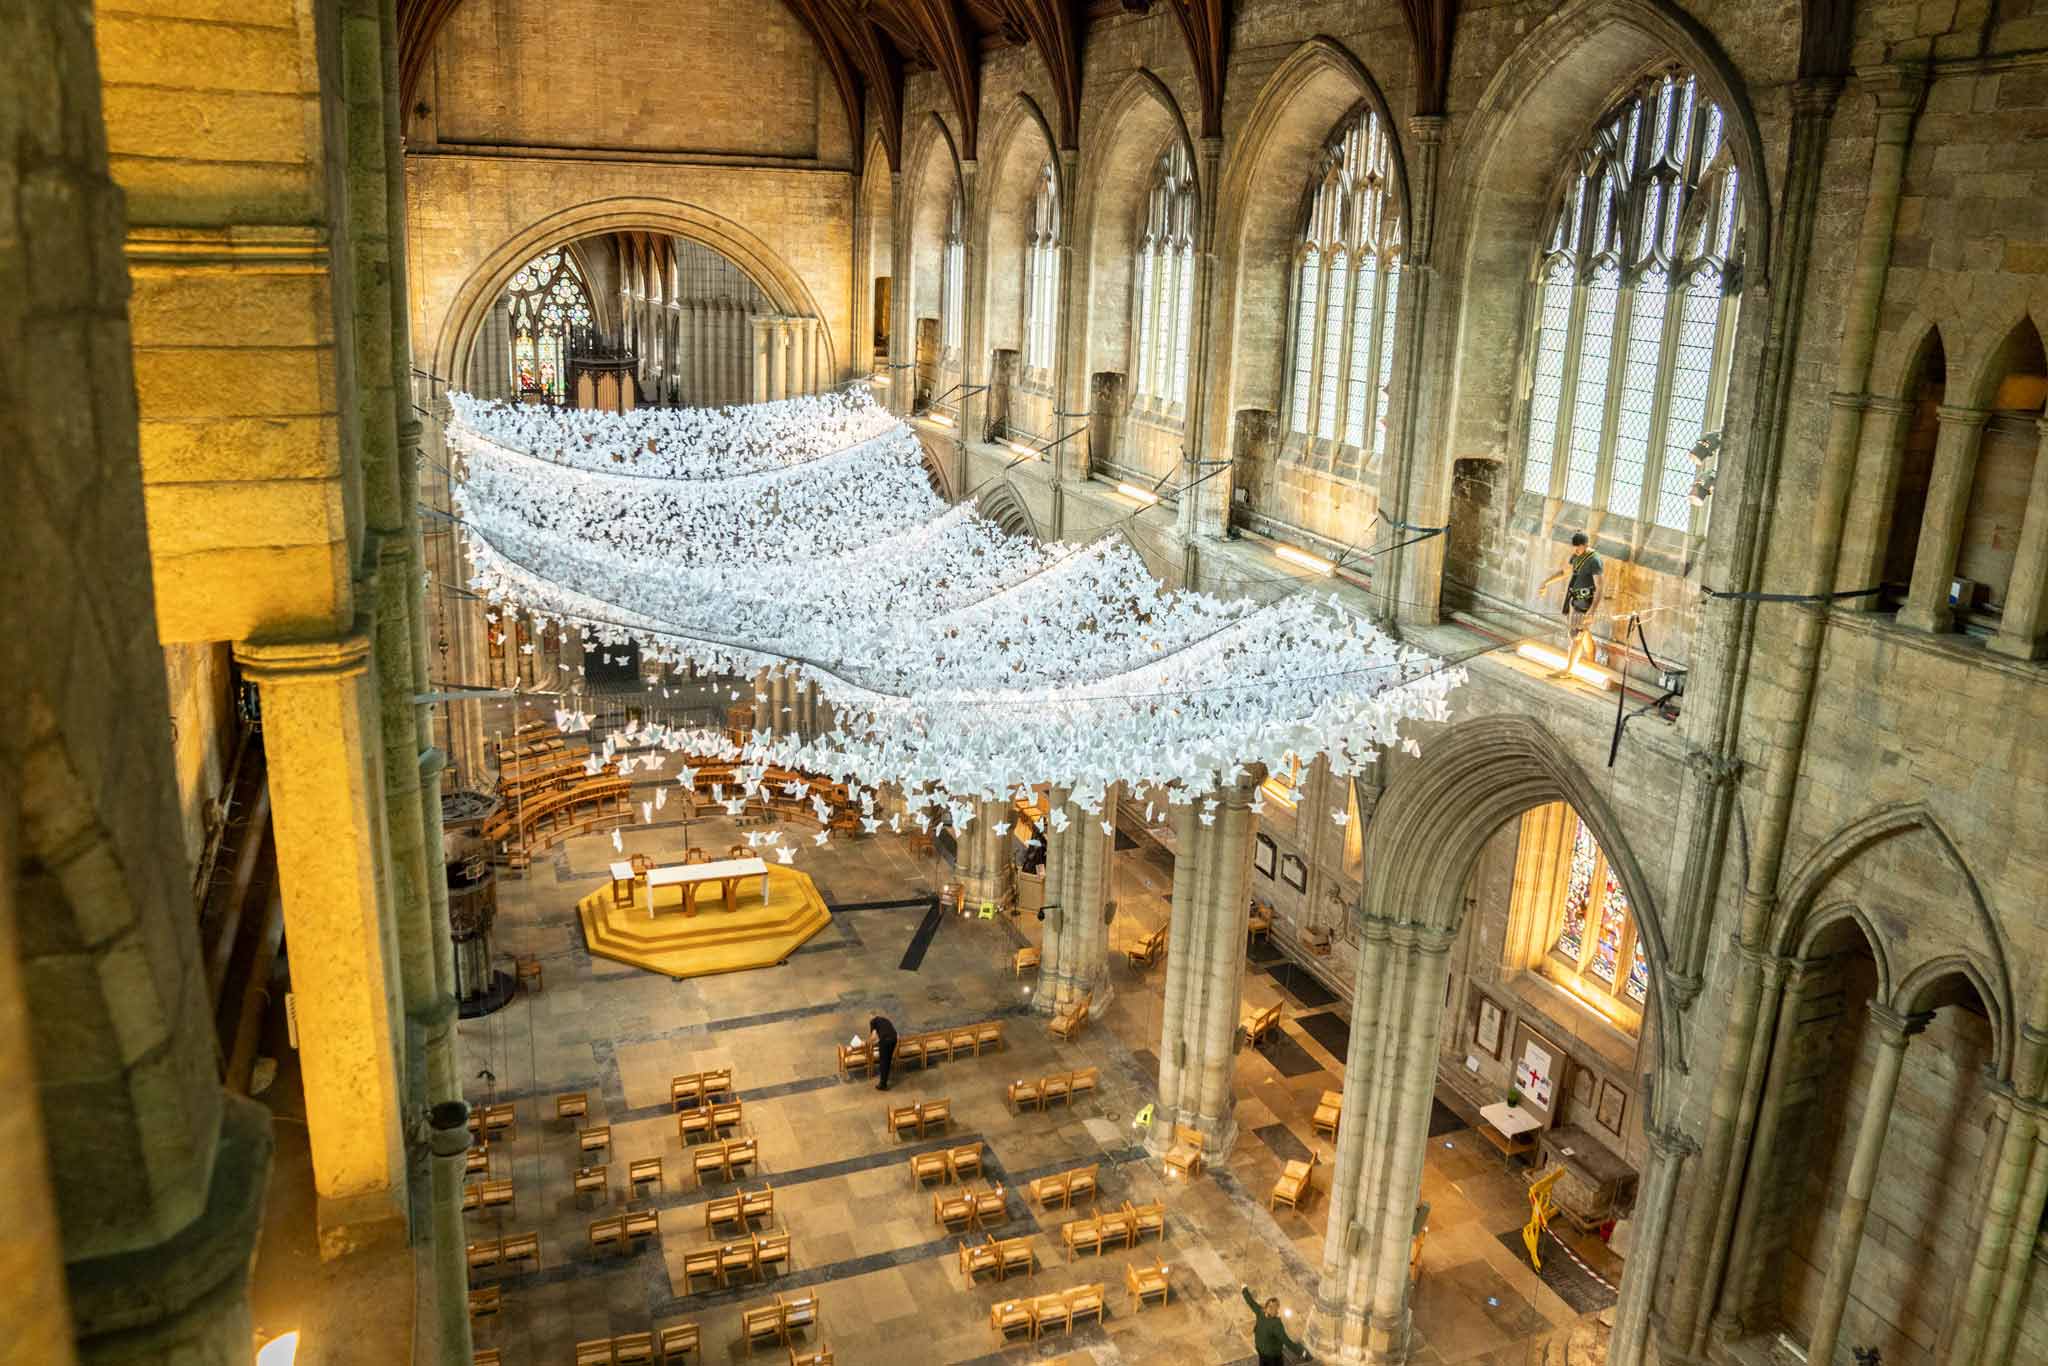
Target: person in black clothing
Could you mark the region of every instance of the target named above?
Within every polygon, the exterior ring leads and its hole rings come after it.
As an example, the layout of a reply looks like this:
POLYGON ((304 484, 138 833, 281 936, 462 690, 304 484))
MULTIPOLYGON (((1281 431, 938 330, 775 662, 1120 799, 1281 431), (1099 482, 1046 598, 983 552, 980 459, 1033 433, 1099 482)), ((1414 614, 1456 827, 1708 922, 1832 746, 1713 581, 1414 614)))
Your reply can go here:
POLYGON ((1553 678, 1563 678, 1594 649, 1588 627, 1602 597, 1604 564, 1590 545, 1586 532, 1576 532, 1571 538, 1572 549, 1566 567, 1544 580, 1538 592, 1561 580, 1567 580, 1562 606, 1569 638, 1568 655, 1564 667, 1549 674, 1553 678))
POLYGON ((885 1017, 877 1016, 870 1019, 870 1043, 876 1062, 878 1081, 877 1090, 888 1090, 893 1057, 897 1044, 897 1032, 891 1021, 885 1017))
POLYGON ((1255 1315, 1254 1345, 1260 1366, 1284 1366, 1283 1349, 1290 1348, 1297 1354, 1306 1356, 1306 1348, 1287 1334, 1280 1312, 1280 1303, 1277 1297, 1269 1297, 1262 1306, 1246 1285, 1242 1291, 1244 1299, 1255 1315))

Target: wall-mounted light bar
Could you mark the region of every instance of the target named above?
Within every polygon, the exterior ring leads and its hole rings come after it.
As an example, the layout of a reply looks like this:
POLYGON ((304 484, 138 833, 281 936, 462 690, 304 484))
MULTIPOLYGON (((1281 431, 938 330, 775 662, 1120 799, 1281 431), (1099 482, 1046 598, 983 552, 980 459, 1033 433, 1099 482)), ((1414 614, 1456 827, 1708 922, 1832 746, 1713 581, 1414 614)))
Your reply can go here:
POLYGON ((1274 553, 1278 558, 1324 576, 1329 576, 1335 572, 1335 564, 1288 545, 1276 546, 1274 553))
POLYGON ((939 425, 950 427, 954 425, 954 419, 949 415, 937 412, 930 412, 926 414, 927 420, 939 425))
MULTIPOLYGON (((1519 657, 1541 665, 1552 672, 1566 669, 1567 656, 1555 648, 1532 641, 1525 641, 1517 646, 1516 652, 1519 657)), ((1604 690, 1614 687, 1614 679, 1609 673, 1591 664, 1582 662, 1571 667, 1570 674, 1583 682, 1604 690)))
POLYGON ((1014 441, 1006 443, 1013 451, 1022 456, 1036 456, 1041 453, 1038 449, 1032 446, 1014 441))
POLYGON ((1147 505, 1156 505, 1159 501, 1158 495, 1126 482, 1119 482, 1115 487, 1118 493, 1147 505))

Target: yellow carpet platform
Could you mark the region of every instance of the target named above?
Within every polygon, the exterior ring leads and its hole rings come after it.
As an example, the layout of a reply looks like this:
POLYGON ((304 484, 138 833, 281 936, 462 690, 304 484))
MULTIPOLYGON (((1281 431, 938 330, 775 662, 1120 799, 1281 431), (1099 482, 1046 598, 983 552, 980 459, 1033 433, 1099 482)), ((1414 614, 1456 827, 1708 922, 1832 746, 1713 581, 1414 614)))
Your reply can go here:
POLYGON ((748 877, 729 911, 714 892, 697 898, 694 911, 685 911, 676 890, 663 888, 654 895, 655 913, 650 916, 648 888, 644 878, 618 881, 585 896, 577 905, 590 953, 678 978, 767 967, 780 962, 829 923, 830 913, 810 876, 778 865, 767 870, 766 905, 755 877, 748 877))

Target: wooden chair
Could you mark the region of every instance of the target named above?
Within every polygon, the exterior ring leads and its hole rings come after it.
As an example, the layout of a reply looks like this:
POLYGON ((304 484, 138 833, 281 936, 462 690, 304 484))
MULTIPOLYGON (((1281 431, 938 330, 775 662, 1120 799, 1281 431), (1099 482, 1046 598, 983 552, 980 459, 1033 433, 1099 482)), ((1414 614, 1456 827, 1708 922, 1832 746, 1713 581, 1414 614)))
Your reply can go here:
POLYGON ((1029 1237, 1018 1237, 992 1242, 999 1258, 998 1279, 1005 1279, 1013 1269, 1021 1268, 1024 1274, 1028 1276, 1035 1270, 1035 1253, 1029 1237))
POLYGON ((658 1157, 629 1160, 629 1189, 636 1192, 645 1184, 651 1182, 658 1190, 664 1187, 663 1157, 658 1157))
POLYGON ((777 1296, 777 1302, 782 1310, 782 1335, 786 1346, 790 1336, 796 1332, 807 1331, 817 1326, 820 1312, 818 1293, 813 1291, 808 1294, 790 1299, 777 1296))
POLYGON ((783 1308, 779 1300, 770 1304, 743 1308, 743 1330, 750 1348, 756 1343, 768 1340, 784 1342, 783 1308))
POLYGON ((1049 1033, 1053 1036, 1069 1042, 1079 1034, 1089 1021, 1089 1010, 1092 1004, 1092 992, 1082 995, 1056 1010, 1048 1025, 1049 1033))
POLYGON ((619 1335, 613 1339, 614 1359, 618 1366, 650 1366, 654 1359, 653 1335, 650 1331, 619 1335))
POLYGON ((707 1177, 713 1176, 723 1179, 731 1175, 728 1160, 728 1144, 712 1143, 697 1147, 691 1154, 693 1170, 700 1189, 705 1184, 707 1177))
POLYGON ((609 1185, 607 1164, 597 1164, 577 1168, 573 1178, 573 1192, 578 1197, 588 1193, 597 1193, 602 1195, 606 1203, 610 1203, 611 1194, 609 1185))
POLYGON ((974 1227, 983 1228, 992 1223, 1008 1223, 1009 1216, 1006 1196, 1001 1186, 997 1186, 972 1196, 974 1227))
POLYGON ((733 1274, 742 1271, 752 1271, 757 1281, 762 1280, 757 1246, 750 1236, 746 1241, 726 1244, 721 1247, 719 1257, 719 1278, 722 1284, 730 1284, 733 1274))
POLYGON ((1056 1101, 1065 1102, 1070 1097, 1072 1073, 1056 1073, 1042 1078, 1040 1082, 1041 1108, 1047 1107, 1056 1101))
POLYGON ((486 1140, 502 1132, 507 1140, 516 1140, 516 1106, 512 1103, 500 1103, 483 1106, 482 1119, 483 1133, 486 1140))
POLYGON ((1141 1310, 1148 1299, 1156 1295, 1163 1305, 1170 1303, 1170 1282, 1167 1268, 1163 1261, 1156 1261, 1150 1266, 1134 1263, 1126 1264, 1125 1279, 1127 1294, 1133 1311, 1141 1310))
POLYGON ((951 1121, 950 1098, 922 1102, 918 1107, 918 1131, 920 1138, 932 1127, 950 1127, 951 1121))
POLYGON ((956 1181, 964 1181, 968 1175, 980 1175, 982 1168, 982 1144, 978 1141, 971 1144, 956 1146, 945 1151, 946 1164, 951 1178, 956 1181))
POLYGON ((1099 1164, 1091 1164, 1086 1167, 1075 1169, 1067 1173, 1066 1202, 1070 1208, 1076 1200, 1084 1198, 1093 1203, 1097 1197, 1099 1164))
POLYGON ((1042 1111, 1045 1099, 1042 1079, 1036 1080, 1017 1079, 1009 1084, 1007 1090, 1007 1098, 1020 1113, 1028 1106, 1042 1111))
POLYGON ((975 1200, 967 1193, 935 1192, 932 1197, 932 1211, 935 1224, 950 1230, 956 1223, 965 1228, 973 1228, 975 1212, 975 1200))
POLYGON ((624 1230, 625 1221, 623 1216, 614 1216, 590 1222, 588 1228, 589 1243, 594 1251, 610 1246, 624 1252, 627 1245, 624 1230))
POLYGON ((977 1245, 963 1241, 958 1247, 958 1259, 963 1281, 968 1288, 972 1288, 977 1274, 984 1271, 993 1273, 1001 1279, 1001 1258, 995 1238, 991 1237, 985 1243, 977 1245))
POLYGON ((695 1107, 701 1104, 704 1098, 702 1074, 674 1075, 671 1084, 671 1107, 675 1110, 695 1107))
POLYGON ((465 1176, 480 1175, 488 1178, 491 1172, 489 1152, 491 1146, 487 1143, 479 1142, 468 1149, 465 1155, 465 1176))
POLYGON ((1035 1338, 1037 1334, 1037 1322, 1029 1301, 1011 1300, 991 1305, 989 1320, 999 1342, 1007 1342, 1011 1337, 1020 1335, 1028 1339, 1035 1338))
POLYGON ((1069 1206, 1071 1197, 1070 1187, 1074 1172, 1064 1172, 1051 1174, 1032 1180, 1027 1187, 1028 1196, 1039 1203, 1042 1208, 1050 1209, 1056 1206, 1069 1206))
POLYGON ((930 1184, 934 1179, 942 1183, 951 1180, 950 1170, 943 1150, 913 1155, 908 1159, 914 1186, 930 1184))
POLYGON ((466 1260, 469 1268, 472 1272, 496 1266, 503 1257, 503 1242, 500 1238, 473 1242, 466 1244, 466 1260))
POLYGON ((623 1231, 629 1245, 634 1239, 654 1236, 658 1231, 658 1217, 654 1210, 641 1210, 629 1211, 623 1216, 623 1231))
POLYGON ((791 1234, 786 1230, 753 1235, 756 1266, 763 1275, 771 1265, 786 1269, 791 1263, 791 1234))
POLYGON ((493 1283, 468 1292, 468 1312, 472 1320, 498 1316, 502 1308, 502 1289, 493 1283))
POLYGON ((1073 1098, 1085 1092, 1093 1092, 1097 1089, 1099 1078, 1099 1068, 1092 1066, 1071 1072, 1068 1078, 1068 1101, 1070 1105, 1073 1098))
POLYGON ((1201 1131, 1176 1124, 1174 1128, 1174 1142, 1164 1157, 1164 1169, 1168 1176, 1179 1175, 1190 1180, 1199 1174, 1203 1164, 1205 1137, 1201 1131))
POLYGON ((1101 1324, 1105 1305, 1105 1287, 1101 1282, 1073 1288, 1065 1293, 1068 1326, 1070 1330, 1074 1321, 1091 1315, 1101 1324))
POLYGON ((1072 1312, 1066 1297, 1060 1292, 1036 1297, 1030 1303, 1035 1335, 1042 1335, 1054 1321, 1065 1331, 1070 1331, 1072 1326, 1072 1312))
POLYGON ((874 1051, 865 1041, 855 1044, 840 1044, 836 1045, 838 1073, 843 1077, 850 1077, 857 1070, 872 1071, 876 1063, 874 1051))
POLYGON ((978 1035, 976 1026, 970 1025, 947 1032, 948 1061, 965 1053, 978 1056, 978 1035))
POLYGON ((516 959, 517 975, 520 983, 529 993, 538 994, 543 990, 543 977, 542 966, 537 958, 526 957, 516 959))
POLYGON ((1128 1245, 1133 1245, 1148 1233, 1163 1240, 1165 1209, 1163 1200, 1140 1206, 1126 1200, 1121 1209, 1128 1221, 1128 1245))
POLYGON ((1091 1216, 1070 1221, 1061 1227, 1061 1236, 1070 1261, 1077 1257, 1081 1250, 1088 1249, 1100 1254, 1102 1250, 1103 1227, 1100 1217, 1091 1216))
POLYGON ((1292 1160, 1287 1162, 1280 1177, 1276 1180, 1269 1199, 1269 1209, 1277 1209, 1278 1203, 1285 1203, 1298 1211, 1302 1200, 1312 1194, 1312 1177, 1314 1168, 1319 1160, 1319 1154, 1312 1153, 1308 1161, 1292 1160))
POLYGON ((984 1022, 974 1027, 975 1039, 975 1055, 979 1057, 984 1047, 1001 1048, 1003 1044, 1003 1026, 1001 1020, 984 1022))
POLYGON ((679 1140, 686 1148, 691 1144, 693 1136, 700 1139, 713 1137, 715 1133, 711 1108, 706 1105, 682 1110, 676 1115, 679 1140))
POLYGON ((507 1264, 517 1261, 531 1260, 537 1270, 540 1263, 540 1235, 536 1230, 525 1233, 505 1236, 502 1245, 502 1261, 507 1264))
POLYGON ((743 1102, 734 1100, 714 1104, 709 1107, 710 1122, 714 1132, 736 1127, 743 1122, 743 1102))
POLYGON ((473 1354, 473 1366, 503 1366, 503 1358, 500 1350, 495 1348, 479 1349, 473 1354))
POLYGON ((609 1147, 611 1139, 611 1127, 607 1124, 579 1129, 579 1149, 584 1153, 602 1152, 609 1147))
POLYGON ((698 1277, 708 1277, 716 1284, 721 1282, 721 1247, 715 1244, 710 1246, 685 1250, 682 1273, 684 1278, 685 1293, 689 1293, 698 1277))
POLYGON ((665 1365, 690 1352, 700 1350, 700 1330, 697 1322, 685 1322, 660 1329, 658 1336, 661 1360, 665 1365))
POLYGON ((887 1131, 892 1137, 901 1135, 904 1130, 918 1127, 920 1108, 916 1103, 905 1105, 889 1104, 886 1108, 886 1117, 887 1131))
POLYGON ((772 1219, 775 1207, 775 1196, 773 1187, 765 1184, 759 1192, 740 1192, 742 1224, 749 1226, 754 1219, 772 1219))
POLYGON ((791 1366, 836 1366, 836 1356, 829 1345, 821 1344, 801 1353, 793 1346, 788 1347, 791 1366))
POLYGON ((481 1183, 480 1198, 482 1208, 489 1209, 514 1206, 515 1195, 513 1182, 509 1179, 487 1180, 481 1183))
POLYGON ((1148 967, 1156 964, 1165 953, 1168 941, 1168 928, 1163 926, 1138 938, 1127 951, 1127 961, 1134 966, 1148 967))
POLYGON ((1248 1044, 1255 1045, 1279 1026, 1282 1007, 1277 1002, 1267 1007, 1247 1009, 1241 1016, 1240 1026, 1246 1034, 1248 1044))
POLYGON ((576 1366, 611 1366, 616 1361, 612 1338, 600 1339, 577 1342, 575 1360, 576 1366))
POLYGON ((704 1096, 707 1101, 715 1101, 720 1095, 732 1100, 736 1094, 733 1082, 733 1068, 727 1067, 707 1070, 699 1074, 702 1083, 704 1096))
POLYGON ((586 1117, 587 1112, 587 1092, 574 1092, 557 1095, 555 1099, 555 1111, 557 1120, 586 1117))
POLYGON ((1270 938, 1273 921, 1271 909, 1254 902, 1250 909, 1247 925, 1248 939, 1270 938))
POLYGON ((928 1066, 930 1058, 925 1036, 921 1034, 900 1036, 893 1058, 896 1063, 907 1066, 913 1060, 922 1068, 928 1066))
POLYGON ((726 1172, 730 1177, 739 1177, 741 1168, 753 1166, 758 1162, 758 1146, 755 1138, 748 1137, 729 1140, 725 1145, 726 1172))
POLYGON ((1326 1136, 1335 1142, 1341 1120, 1342 1096, 1340 1092, 1325 1090, 1312 1116, 1312 1133, 1321 1136, 1326 1136))
POLYGON ((704 1222, 707 1233, 714 1233, 717 1225, 728 1223, 737 1225, 743 1222, 741 1195, 735 1194, 730 1196, 715 1198, 704 1206, 704 1222))

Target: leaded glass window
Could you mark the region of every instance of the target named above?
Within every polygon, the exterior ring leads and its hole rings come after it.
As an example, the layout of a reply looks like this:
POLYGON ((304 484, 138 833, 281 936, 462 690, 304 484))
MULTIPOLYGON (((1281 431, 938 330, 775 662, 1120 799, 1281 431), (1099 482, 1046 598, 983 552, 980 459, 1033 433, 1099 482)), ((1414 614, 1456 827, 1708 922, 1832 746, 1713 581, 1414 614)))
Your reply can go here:
POLYGON ((1568 876, 1560 914, 1558 934, 1552 950, 1576 968, 1583 956, 1587 915, 1595 865, 1599 858, 1599 852, 1589 829, 1577 821, 1568 876))
POLYGON ((1305 439, 1342 443, 1378 457, 1386 451, 1401 263, 1402 213, 1392 175, 1392 146, 1388 128, 1375 109, 1363 107, 1346 116, 1318 159, 1295 261, 1286 413, 1290 433, 1305 439))
POLYGON ((943 267, 941 279, 941 346, 948 356, 958 356, 963 341, 964 293, 964 258, 963 209, 960 196, 956 193, 949 204, 947 230, 943 251, 943 267))
POLYGON ((1059 294, 1061 213, 1057 176, 1053 164, 1048 160, 1042 168, 1032 206, 1032 228, 1027 247, 1025 306, 1025 366, 1043 376, 1054 365, 1059 294))
POLYGON ((1557 193, 1546 241, 1532 276, 1532 357, 1522 486, 1525 492, 1682 531, 1694 531, 1689 493, 1695 472, 1689 454, 1702 435, 1720 428, 1739 283, 1742 228, 1739 169, 1723 136, 1725 117, 1690 72, 1670 66, 1640 80, 1606 116, 1574 159, 1557 193))
POLYGON ((542 396, 549 402, 561 402, 565 395, 572 336, 593 324, 588 291, 567 250, 555 247, 531 260, 514 275, 505 292, 512 339, 511 358, 512 381, 517 394, 542 396))
POLYGON ((1545 971, 1573 986, 1582 996, 1589 992, 1624 999, 1627 1004, 1639 1010, 1647 1001, 1649 973, 1627 892, 1587 825, 1574 811, 1566 814, 1571 828, 1568 863, 1556 899, 1545 971))
POLYGON ((1133 344, 1136 399, 1143 405, 1164 409, 1185 402, 1187 357, 1192 321, 1196 192, 1186 147, 1175 141, 1155 164, 1145 223, 1136 254, 1133 344))

